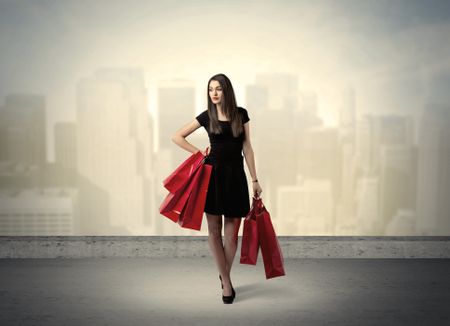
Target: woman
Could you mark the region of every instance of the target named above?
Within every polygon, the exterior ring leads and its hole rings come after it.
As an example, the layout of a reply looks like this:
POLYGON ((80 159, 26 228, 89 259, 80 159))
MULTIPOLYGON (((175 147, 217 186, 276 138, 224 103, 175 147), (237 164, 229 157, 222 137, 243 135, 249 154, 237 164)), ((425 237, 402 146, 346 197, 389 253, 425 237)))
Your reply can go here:
POLYGON ((207 131, 211 147, 201 152, 207 156, 205 164, 212 164, 212 169, 204 211, 207 217, 209 236, 209 245, 217 265, 222 286, 222 299, 224 303, 232 303, 236 293, 232 285, 230 273, 237 247, 238 234, 242 218, 246 216, 250 209, 248 185, 243 163, 244 156, 252 178, 253 196, 258 197, 262 192, 256 176, 254 153, 250 142, 249 125, 249 118, 246 109, 237 106, 234 92, 231 82, 225 74, 216 74, 209 79, 207 93, 208 109, 199 114, 195 119, 177 131, 172 138, 175 143, 193 154, 200 150, 184 139, 202 125, 207 131), (224 224, 225 244, 222 243, 222 215, 224 215, 224 224))

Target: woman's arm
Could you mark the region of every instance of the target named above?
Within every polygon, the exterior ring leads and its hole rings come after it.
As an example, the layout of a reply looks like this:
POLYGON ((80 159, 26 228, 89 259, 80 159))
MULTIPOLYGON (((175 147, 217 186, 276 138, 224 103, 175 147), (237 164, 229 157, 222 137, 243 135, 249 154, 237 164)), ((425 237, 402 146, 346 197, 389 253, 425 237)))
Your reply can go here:
POLYGON ((171 138, 172 141, 182 148, 189 152, 194 153, 198 152, 200 150, 190 143, 184 139, 188 136, 201 126, 197 119, 192 119, 194 120, 185 125, 176 132, 171 138))
POLYGON ((243 151, 247 166, 249 169, 252 180, 257 180, 257 177, 255 165, 254 152, 251 144, 250 137, 249 122, 248 122, 244 124, 245 138, 243 144, 243 151))

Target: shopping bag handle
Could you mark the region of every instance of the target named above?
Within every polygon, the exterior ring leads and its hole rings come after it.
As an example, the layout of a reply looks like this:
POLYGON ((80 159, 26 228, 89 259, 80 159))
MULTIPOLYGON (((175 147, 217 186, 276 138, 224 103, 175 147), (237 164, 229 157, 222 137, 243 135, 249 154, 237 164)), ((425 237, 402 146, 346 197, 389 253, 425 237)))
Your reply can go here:
MULTIPOLYGON (((209 156, 209 152, 208 154, 204 155, 202 153, 203 157, 197 164, 194 168, 193 170, 195 171, 200 165, 204 164, 206 160, 209 156)), ((199 152, 198 150, 197 154, 199 152)), ((208 145, 207 148, 209 147, 208 145)), ((206 152, 206 149, 205 150, 206 152)))

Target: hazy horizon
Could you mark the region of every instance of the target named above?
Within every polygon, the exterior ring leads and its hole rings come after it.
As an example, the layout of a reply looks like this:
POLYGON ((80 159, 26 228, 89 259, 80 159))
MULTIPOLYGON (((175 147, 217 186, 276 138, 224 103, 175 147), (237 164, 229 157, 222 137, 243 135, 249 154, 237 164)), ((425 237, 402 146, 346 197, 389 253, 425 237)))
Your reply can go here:
MULTIPOLYGON (((98 1, 90 2, 68 1, 1 1, 0 6, 0 41, 5 46, 1 56, 0 99, 11 93, 34 93, 46 96, 49 128, 57 121, 75 120, 75 82, 102 67, 140 67, 144 69, 150 94, 154 92, 161 80, 180 79, 192 80, 199 90, 197 110, 204 108, 203 85, 212 74, 224 72, 233 80, 241 106, 244 98, 243 88, 252 82, 256 73, 288 72, 298 75, 300 89, 317 92, 319 99, 319 111, 326 124, 335 124, 342 89, 353 87, 356 91, 359 112, 418 114, 434 80, 443 74, 447 83, 450 69, 450 3, 443 1, 318 1, 266 1, 262 3, 234 1, 221 4, 204 1, 183 2, 175 1, 158 2, 154 1, 98 1)), ((150 111, 155 112, 155 98, 150 96, 150 111)), ((447 96, 446 92, 433 90, 433 96, 447 96)), ((54 134, 49 130, 48 139, 54 134)))

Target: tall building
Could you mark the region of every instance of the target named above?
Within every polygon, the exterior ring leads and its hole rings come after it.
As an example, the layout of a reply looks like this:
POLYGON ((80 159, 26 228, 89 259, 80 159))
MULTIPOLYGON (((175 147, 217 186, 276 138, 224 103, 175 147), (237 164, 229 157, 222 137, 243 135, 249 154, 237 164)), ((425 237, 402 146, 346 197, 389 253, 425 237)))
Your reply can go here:
POLYGON ((40 95, 24 94, 11 94, 6 96, 5 105, 0 108, 0 160, 7 160, 12 162, 42 166, 46 161, 46 110, 45 97, 40 95))
POLYGON ((418 141, 418 178, 416 203, 417 207, 417 230, 420 235, 450 235, 450 202, 449 198, 450 190, 450 109, 449 104, 435 103, 429 103, 424 109, 419 130, 418 141))
POLYGON ((378 177, 371 175, 363 175, 357 179, 355 196, 356 206, 357 234, 368 235, 383 235, 384 231, 379 216, 379 182, 378 177))
POLYGON ((76 134, 76 124, 72 122, 59 122, 55 124, 55 162, 61 166, 68 169, 76 170, 77 157, 76 134))
POLYGON ((251 84, 246 86, 246 97, 245 108, 247 109, 251 122, 251 128, 250 132, 251 136, 251 139, 258 139, 260 136, 260 134, 264 136, 265 130, 258 125, 259 120, 259 116, 261 116, 261 112, 265 112, 268 111, 268 104, 269 106, 268 97, 268 91, 267 87, 262 85, 251 84))
POLYGON ((274 223, 274 227, 279 234, 286 235, 332 235, 334 227, 333 224, 333 208, 334 204, 333 200, 331 183, 329 180, 317 179, 302 179, 299 174, 296 179, 297 184, 289 186, 279 186, 277 193, 277 208, 276 213, 273 219, 274 223))
POLYGON ((298 148, 298 160, 297 171, 306 178, 329 179, 332 185, 334 198, 338 197, 340 193, 340 179, 339 177, 341 164, 338 145, 338 132, 336 128, 326 127, 318 127, 305 130, 302 134, 301 142, 298 148))
MULTIPOLYGON (((173 148, 171 137, 179 128, 195 119, 196 114, 195 103, 195 88, 192 82, 181 80, 172 80, 170 81, 163 81, 158 86, 157 105, 158 129, 159 127, 158 137, 159 149, 173 148)), ((205 106, 200 112, 207 109, 205 106)))
MULTIPOLYGON (((358 169, 363 175, 377 177, 376 185, 379 191, 375 197, 379 206, 375 210, 379 215, 374 225, 367 224, 367 228, 372 228, 372 232, 378 235, 384 234, 385 228, 397 210, 401 208, 409 208, 412 203, 410 199, 413 192, 415 156, 414 151, 414 119, 410 116, 388 115, 378 115, 366 114, 359 119, 356 129, 356 141, 355 152, 358 169)), ((359 180, 365 188, 369 190, 367 182, 365 178, 359 180)), ((359 217, 361 222, 366 223, 361 215, 359 217)), ((361 214, 361 205, 357 214, 361 214)))
POLYGON ((256 168, 261 185, 264 190, 265 201, 275 212, 279 203, 277 199, 278 188, 295 184, 298 171, 299 150, 303 132, 311 127, 322 125, 320 119, 316 116, 317 108, 317 97, 315 93, 307 92, 299 92, 297 76, 289 74, 258 74, 255 79, 255 83, 247 86, 246 103, 251 121, 251 133, 255 150, 256 168))
POLYGON ((80 176, 80 198, 82 225, 84 232, 93 232, 99 228, 110 229, 109 235, 113 233, 116 227, 119 233, 127 230, 129 234, 148 234, 154 231, 153 224, 157 212, 155 199, 152 151, 151 122, 147 107, 147 92, 144 86, 143 72, 139 69, 115 68, 96 70, 94 75, 80 80, 76 86, 77 114, 76 136, 77 140, 77 165, 80 176), (86 194, 98 195, 97 200, 86 194), (108 216, 104 216, 106 210, 108 216))
POLYGON ((246 92, 246 102, 245 107, 249 110, 256 112, 257 111, 267 110, 269 105, 269 97, 268 90, 267 86, 259 85, 255 84, 251 84, 246 86, 245 90, 246 92))
POLYGON ((385 229, 399 210, 413 209, 415 205, 416 183, 416 160, 414 148, 406 145, 382 145, 380 149, 380 221, 385 229))
POLYGON ((296 138, 296 131, 294 128, 294 112, 290 111, 277 111, 267 110, 259 112, 253 112, 249 109, 249 114, 250 118, 253 123, 251 129, 250 134, 259 136, 252 136, 252 143, 255 153, 255 162, 258 179, 264 192, 261 196, 265 196, 267 203, 275 211, 277 206, 276 195, 277 187, 284 185, 291 185, 295 184, 296 176, 297 157, 296 138), (269 186, 271 191, 267 191, 269 186))
POLYGON ((380 169, 380 149, 382 145, 403 145, 412 148, 414 143, 414 119, 410 116, 386 115, 379 116, 366 114, 358 122, 356 140, 356 154, 362 169, 378 173, 380 169))
MULTIPOLYGON (((157 108, 158 134, 159 139, 158 154, 167 149, 171 149, 170 160, 164 163, 173 171, 176 167, 189 157, 191 153, 181 148, 171 141, 171 137, 180 128, 194 120, 197 114, 207 109, 207 106, 196 111, 195 104, 195 97, 196 93, 194 84, 190 81, 176 79, 174 80, 166 80, 162 81, 158 84, 157 99, 157 108)), ((204 138, 207 139, 206 131, 202 128, 199 128, 190 136, 188 141, 200 149, 200 144, 195 143, 192 136, 203 134, 204 138)), ((167 223, 164 223, 158 227, 165 227, 158 230, 163 234, 176 232, 173 225, 167 229, 167 223)), ((162 222, 159 219, 157 223, 162 222)))
POLYGON ((355 216, 355 200, 354 196, 355 192, 355 182, 357 178, 357 173, 358 173, 356 161, 354 153, 354 144, 350 143, 344 143, 339 146, 340 152, 340 172, 339 176, 341 187, 340 194, 336 200, 337 204, 336 209, 336 235, 355 235, 357 222, 355 216))

